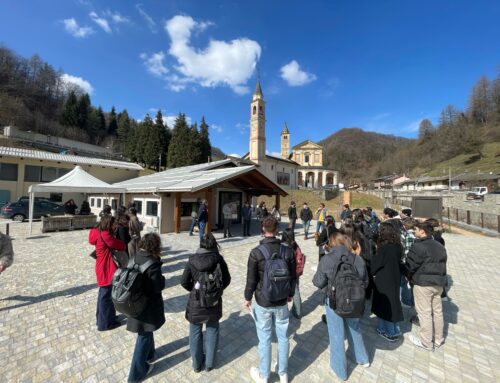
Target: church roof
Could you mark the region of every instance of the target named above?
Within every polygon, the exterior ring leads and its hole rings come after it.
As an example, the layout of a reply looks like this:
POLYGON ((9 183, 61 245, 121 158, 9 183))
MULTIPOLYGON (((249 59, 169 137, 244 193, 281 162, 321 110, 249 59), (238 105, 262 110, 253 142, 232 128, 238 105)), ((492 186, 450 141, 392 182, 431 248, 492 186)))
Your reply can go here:
POLYGON ((289 130, 285 121, 285 125, 282 131, 282 134, 289 134, 289 130))
POLYGON ((261 87, 260 80, 257 80, 257 83, 255 88, 254 95, 259 95, 262 99, 263 97, 263 93, 261 87))
MULTIPOLYGON (((290 158, 286 159, 279 157, 266 154, 266 158, 268 159, 285 162, 291 165, 295 165, 300 166, 297 162, 291 159, 290 158)), ((254 161, 249 160, 249 152, 248 152, 241 157, 246 160, 247 160, 256 165, 259 166, 258 164, 253 162, 254 161)))
POLYGON ((310 140, 305 140, 294 146, 293 147, 292 149, 294 150, 304 145, 309 143, 310 144, 319 148, 323 149, 323 147, 322 146, 317 144, 310 140))

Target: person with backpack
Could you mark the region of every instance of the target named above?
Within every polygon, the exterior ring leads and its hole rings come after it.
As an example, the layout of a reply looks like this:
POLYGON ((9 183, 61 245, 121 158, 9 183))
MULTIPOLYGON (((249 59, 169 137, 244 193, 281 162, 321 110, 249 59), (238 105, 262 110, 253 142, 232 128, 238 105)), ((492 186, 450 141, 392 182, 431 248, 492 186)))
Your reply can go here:
POLYGON ((99 288, 96 315, 96 322, 98 331, 102 331, 111 330, 120 326, 120 322, 116 319, 116 311, 111 298, 112 286, 112 279, 114 274, 117 269, 117 266, 112 256, 114 250, 124 251, 126 247, 125 243, 114 236, 114 231, 115 218, 110 215, 104 215, 96 228, 91 229, 89 233, 88 242, 95 247, 96 260, 95 265, 95 271, 99 288))
POLYGON ((415 231, 416 239, 407 256, 407 273, 414 285, 413 291, 416 309, 420 326, 420 336, 410 335, 409 340, 416 346, 424 349, 430 351, 443 345, 445 341, 444 336, 444 322, 442 308, 441 294, 446 282, 446 270, 447 254, 445 248, 438 242, 432 238, 433 228, 431 224, 427 222, 417 222, 415 226, 415 231))
POLYGON ((283 245, 286 245, 293 249, 295 255, 296 267, 296 277, 297 277, 295 290, 293 298, 293 302, 292 307, 290 311, 295 318, 300 319, 302 315, 301 305, 302 304, 299 287, 299 279, 303 273, 306 259, 305 255, 302 253, 301 249, 295 241, 294 233, 291 228, 288 228, 283 231, 281 241, 283 245))
POLYGON ((329 237, 329 250, 321 260, 313 280, 313 284, 325 292, 325 308, 330 345, 330 367, 341 380, 347 380, 347 364, 344 340, 347 337, 351 353, 355 359, 356 363, 368 368, 370 364, 368 356, 360 329, 360 319, 363 314, 365 299, 365 289, 368 283, 368 278, 364 262, 361 257, 354 254, 351 239, 339 232, 335 232, 329 237))
POLYGON ((272 330, 274 326, 278 342, 278 372, 281 383, 288 383, 288 368, 289 340, 287 334, 289 319, 289 312, 287 302, 291 302, 294 296, 296 280, 296 264, 294 250, 283 244, 276 236, 278 229, 278 221, 272 217, 266 217, 263 222, 264 238, 257 247, 251 250, 248 260, 247 269, 247 277, 244 295, 245 300, 244 305, 251 313, 255 321, 259 344, 258 348, 260 362, 258 367, 251 367, 250 374, 255 383, 266 383, 270 377, 271 355, 271 345, 272 330), (255 302, 251 302, 255 296, 255 302))
POLYGON ((128 254, 128 246, 131 241, 130 228, 129 229, 130 218, 127 214, 127 209, 123 206, 119 206, 116 211, 115 222, 115 231, 117 239, 122 240, 127 246, 126 250, 128 254))
POLYGON ((219 321, 222 316, 222 296, 223 292, 231 282, 231 278, 226 262, 220 254, 218 245, 212 233, 208 233, 202 237, 199 248, 196 253, 190 256, 181 278, 181 286, 190 292, 186 308, 185 317, 189 322, 189 343, 193 370, 198 374, 203 368, 210 372, 215 366, 216 353, 219 335, 219 321), (203 345, 203 323, 206 327, 205 342, 205 353, 203 345))
POLYGON ((372 313, 378 317, 378 322, 376 330, 379 335, 390 342, 396 342, 402 334, 398 323, 404 320, 400 297, 400 287, 401 275, 400 266, 403 255, 403 248, 401 244, 399 234, 394 226, 386 222, 380 223, 380 232, 378 241, 377 254, 372 258, 371 265, 371 272, 374 282, 374 286, 372 304, 372 313))
POLYGON ((13 262, 14 254, 12 245, 12 241, 10 237, 0 231, 0 274, 6 270, 7 268, 11 266, 13 262))
POLYGON ((199 208, 197 217, 198 223, 199 233, 198 231, 200 241, 205 233, 205 228, 209 218, 208 211, 208 202, 205 198, 204 200, 202 200, 199 208))
POLYGON ((137 211, 135 207, 128 208, 129 224, 129 231, 131 239, 128 245, 128 250, 129 256, 133 256, 137 252, 139 243, 141 238, 142 224, 139 220, 137 216, 137 211))
POLYGON ((334 217, 328 214, 325 219, 325 225, 322 231, 316 238, 316 245, 318 248, 319 262, 325 253, 325 244, 327 246, 330 235, 339 230, 336 227, 334 217))
POLYGON ((313 214, 311 210, 308 206, 307 202, 304 202, 302 208, 300 212, 300 219, 302 220, 304 229, 304 240, 308 240, 308 233, 311 221, 313 218, 313 214))
POLYGON ((198 199, 197 203, 192 205, 191 220, 191 224, 189 230, 189 236, 193 236, 194 235, 193 233, 194 229, 198 224, 198 219, 197 206, 199 209, 200 202, 198 199))
POLYGON ((405 274, 406 268, 406 258, 409 252, 409 251, 415 240, 415 234, 414 230, 416 222, 413 218, 407 217, 402 220, 403 225, 403 229, 401 236, 401 241, 403 246, 404 252, 401 262, 400 266, 402 275, 401 277, 400 290, 401 302, 403 307, 414 307, 414 303, 412 291, 411 287, 409 285, 410 281, 405 274))
POLYGON ((287 227, 291 228, 292 232, 296 231, 295 230, 295 227, 296 221, 298 217, 297 214, 296 205, 294 201, 291 201, 291 203, 288 209, 289 226, 287 227))
POLYGON ((153 371, 154 364, 151 363, 155 360, 155 345, 153 333, 157 330, 162 327, 165 322, 164 303, 163 304, 162 291, 165 286, 165 278, 162 274, 161 251, 161 240, 158 234, 154 233, 146 233, 139 243, 139 250, 131 260, 135 266, 139 266, 142 277, 141 281, 140 290, 146 303, 144 309, 136 316, 127 318, 127 330, 133 333, 137 333, 137 337, 129 373, 128 382, 136 382, 141 381, 148 376, 153 371))

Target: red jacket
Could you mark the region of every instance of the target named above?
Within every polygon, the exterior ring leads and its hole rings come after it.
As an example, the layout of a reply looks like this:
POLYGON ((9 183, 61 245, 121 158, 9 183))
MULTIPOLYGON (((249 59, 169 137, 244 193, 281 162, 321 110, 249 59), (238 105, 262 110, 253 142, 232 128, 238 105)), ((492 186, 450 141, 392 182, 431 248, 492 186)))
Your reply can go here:
POLYGON ((116 250, 120 250, 122 251, 126 249, 126 244, 122 241, 117 239, 107 231, 102 231, 100 236, 99 229, 95 228, 90 230, 89 235, 89 243, 95 246, 97 259, 96 260, 95 269, 98 286, 108 286, 112 283, 112 278, 117 268, 111 256, 110 248, 116 250), (102 240, 100 239, 102 234, 102 240))

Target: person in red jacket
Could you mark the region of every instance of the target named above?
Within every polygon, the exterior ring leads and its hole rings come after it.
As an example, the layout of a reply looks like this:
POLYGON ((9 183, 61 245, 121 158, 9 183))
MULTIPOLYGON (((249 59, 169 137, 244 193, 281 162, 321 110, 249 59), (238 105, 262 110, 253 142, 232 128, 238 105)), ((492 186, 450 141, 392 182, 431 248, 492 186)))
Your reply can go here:
POLYGON ((99 289, 96 314, 97 326, 98 331, 112 330, 120 325, 116 317, 116 312, 111 298, 112 284, 112 279, 117 267, 111 255, 112 250, 117 250, 122 251, 126 249, 126 245, 123 241, 119 240, 114 237, 114 217, 105 214, 101 219, 97 227, 90 230, 88 242, 96 247, 96 260, 95 269, 97 281, 99 289))

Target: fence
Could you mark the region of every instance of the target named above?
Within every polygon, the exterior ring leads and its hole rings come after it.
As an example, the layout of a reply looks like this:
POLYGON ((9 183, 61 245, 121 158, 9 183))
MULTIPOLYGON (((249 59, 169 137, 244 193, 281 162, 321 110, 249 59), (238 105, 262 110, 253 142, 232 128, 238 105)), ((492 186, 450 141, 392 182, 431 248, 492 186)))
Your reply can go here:
POLYGON ((457 208, 447 207, 444 212, 444 217, 450 220, 460 223, 465 223, 465 224, 495 231, 500 234, 500 215, 492 213, 487 213, 457 208))

